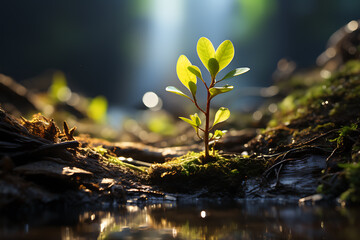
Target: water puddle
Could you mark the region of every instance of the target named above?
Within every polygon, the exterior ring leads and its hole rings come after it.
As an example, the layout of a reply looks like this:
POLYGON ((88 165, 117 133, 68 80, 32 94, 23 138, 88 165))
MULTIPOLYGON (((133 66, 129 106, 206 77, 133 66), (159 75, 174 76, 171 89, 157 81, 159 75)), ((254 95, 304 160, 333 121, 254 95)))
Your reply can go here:
POLYGON ((59 239, 63 240, 82 239, 357 239, 360 234, 360 208, 354 208, 348 209, 335 206, 302 206, 284 201, 274 200, 248 200, 228 201, 218 200, 214 202, 206 202, 195 199, 189 203, 178 202, 146 205, 141 207, 135 205, 106 210, 82 211, 78 209, 64 209, 57 211, 40 211, 35 214, 24 214, 0 215, 0 239, 59 239))

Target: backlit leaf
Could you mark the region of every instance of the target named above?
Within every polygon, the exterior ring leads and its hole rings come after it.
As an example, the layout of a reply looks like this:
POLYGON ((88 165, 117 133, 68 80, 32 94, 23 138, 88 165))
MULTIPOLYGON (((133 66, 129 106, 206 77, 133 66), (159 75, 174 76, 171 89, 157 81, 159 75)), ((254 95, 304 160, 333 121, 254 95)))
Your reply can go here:
POLYGON ((210 58, 208 62, 208 68, 210 73, 213 78, 215 78, 217 74, 219 71, 219 65, 218 61, 214 58, 210 58))
POLYGON ((214 133, 214 139, 216 139, 216 140, 221 138, 227 131, 225 130, 216 130, 214 133))
POLYGON ((233 90, 234 87, 229 85, 224 85, 226 86, 218 87, 214 87, 209 89, 210 95, 211 93, 211 98, 215 97, 216 95, 228 92, 232 90, 233 90))
POLYGON ((200 126, 201 125, 201 121, 197 113, 196 113, 192 115, 190 115, 190 117, 192 120, 196 125, 196 126, 200 126))
POLYGON ((244 68, 236 68, 236 69, 231 71, 227 74, 220 80, 218 82, 222 81, 226 79, 227 79, 240 75, 249 71, 251 69, 247 67, 242 67, 244 68))
POLYGON ((189 82, 189 87, 190 91, 194 97, 196 95, 197 87, 196 83, 192 82, 189 82))
POLYGON ((210 71, 209 67, 208 66, 209 59, 214 58, 215 58, 215 50, 213 45, 210 40, 204 37, 202 37, 198 40, 197 47, 197 52, 200 59, 206 68, 210 71))
POLYGON ((196 66, 194 65, 191 66, 190 67, 189 65, 188 70, 195 75, 200 79, 203 79, 202 76, 200 69, 196 66))
POLYGON ((173 86, 167 86, 165 90, 169 92, 171 92, 179 95, 185 97, 189 99, 191 99, 190 97, 185 94, 177 88, 173 86))
POLYGON ((225 40, 225 41, 221 43, 219 47, 217 49, 215 54, 215 58, 216 58, 219 64, 219 71, 220 71, 228 65, 232 60, 235 52, 234 47, 231 41, 229 40, 225 40))
POLYGON ((209 133, 209 137, 208 137, 210 141, 212 139, 213 135, 213 133, 209 133))
POLYGON ((180 119, 190 124, 191 126, 196 127, 197 127, 195 122, 190 119, 183 117, 179 117, 180 119))
POLYGON ((196 88, 192 87, 190 87, 190 82, 192 82, 194 86, 195 85, 196 85, 197 80, 195 75, 189 71, 188 67, 193 65, 191 63, 185 55, 181 55, 178 60, 177 63, 176 69, 177 73, 179 79, 185 87, 189 89, 190 93, 191 92, 194 96, 196 92, 196 88))
POLYGON ((226 121, 230 116, 230 112, 228 108, 222 107, 216 112, 213 125, 214 126, 219 123, 226 121))

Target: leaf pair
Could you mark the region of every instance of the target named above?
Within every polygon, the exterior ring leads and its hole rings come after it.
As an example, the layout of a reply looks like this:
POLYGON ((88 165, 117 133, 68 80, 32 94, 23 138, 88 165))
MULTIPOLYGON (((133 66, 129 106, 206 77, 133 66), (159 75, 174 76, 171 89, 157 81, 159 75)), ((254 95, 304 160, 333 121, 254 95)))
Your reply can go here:
MULTIPOLYGON (((228 108, 222 107, 216 112, 214 120, 213 127, 217 124, 226 121, 230 116, 230 111, 228 108)), ((188 123, 195 128, 196 128, 200 127, 201 123, 201 119, 199 117, 197 113, 190 115, 190 120, 189 118, 179 117, 179 118, 188 123)))
POLYGON ((220 44, 216 51, 213 45, 209 39, 203 37, 198 40, 197 46, 197 52, 200 59, 204 65, 208 70, 213 78, 215 78, 218 72, 225 68, 232 60, 235 52, 233 44, 230 40, 226 40, 220 44))

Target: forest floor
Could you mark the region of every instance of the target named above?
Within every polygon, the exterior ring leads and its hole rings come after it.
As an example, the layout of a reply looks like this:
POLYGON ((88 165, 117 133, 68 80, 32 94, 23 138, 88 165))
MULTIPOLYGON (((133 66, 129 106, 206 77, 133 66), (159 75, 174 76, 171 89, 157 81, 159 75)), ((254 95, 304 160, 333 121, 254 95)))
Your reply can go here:
MULTIPOLYGON (((173 201, 185 194, 198 197, 212 198, 216 197, 247 198, 286 196, 293 196, 304 201, 315 201, 331 199, 339 199, 347 203, 360 203, 360 61, 355 59, 342 58, 331 70, 327 69, 327 65, 306 71, 291 73, 281 77, 275 86, 280 90, 274 113, 268 114, 264 109, 268 109, 269 105, 264 105, 262 116, 268 115, 261 128, 255 127, 253 123, 241 130, 232 130, 219 142, 214 147, 214 159, 203 164, 201 156, 202 146, 199 142, 192 141, 177 147, 172 144, 157 144, 146 142, 110 141, 75 132, 75 128, 69 127, 65 115, 62 127, 57 126, 54 120, 37 113, 30 120, 8 112, 18 103, 18 113, 28 109, 35 110, 29 95, 19 94, 18 85, 12 87, 16 90, 10 91, 9 79, 1 74, 1 90, 7 93, 7 102, 1 98, 2 105, 7 111, 0 107, 0 209, 5 209, 10 206, 54 205, 59 204, 74 205, 114 203, 121 204, 130 203, 141 204, 152 199, 173 201)), ((235 117, 234 122, 242 122, 241 117, 235 117)), ((66 110, 74 113, 74 109, 66 110)))

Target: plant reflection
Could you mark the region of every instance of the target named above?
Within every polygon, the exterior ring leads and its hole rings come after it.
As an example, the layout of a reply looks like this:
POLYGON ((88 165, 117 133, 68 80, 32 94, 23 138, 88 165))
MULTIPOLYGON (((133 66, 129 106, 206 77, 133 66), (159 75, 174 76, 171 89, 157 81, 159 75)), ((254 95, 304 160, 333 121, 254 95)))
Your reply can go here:
POLYGON ((79 209, 64 209, 56 211, 40 211, 31 215, 25 214, 14 214, 10 216, 0 216, 0 239, 60 239, 64 240, 79 239, 355 239, 360 235, 360 208, 346 208, 338 206, 311 206, 305 205, 299 206, 294 203, 285 203, 278 199, 273 200, 243 201, 229 204, 224 202, 210 203, 200 203, 196 201, 194 204, 178 202, 159 204, 152 204, 140 206, 134 205, 106 210, 83 211, 79 209))
POLYGON ((92 233, 92 237, 97 234, 97 239, 225 239, 271 239, 275 238, 294 239, 312 239, 344 237, 348 239, 355 239, 360 232, 356 227, 359 223, 360 217, 359 211, 350 211, 344 208, 335 208, 306 206, 299 207, 295 204, 289 204, 285 205, 275 204, 246 203, 231 207, 217 206, 178 206, 174 204, 156 204, 143 207, 129 206, 119 212, 86 212, 79 217, 78 227, 62 231, 62 239, 74 239, 76 230, 83 233, 79 234, 83 236, 85 232, 92 233))

